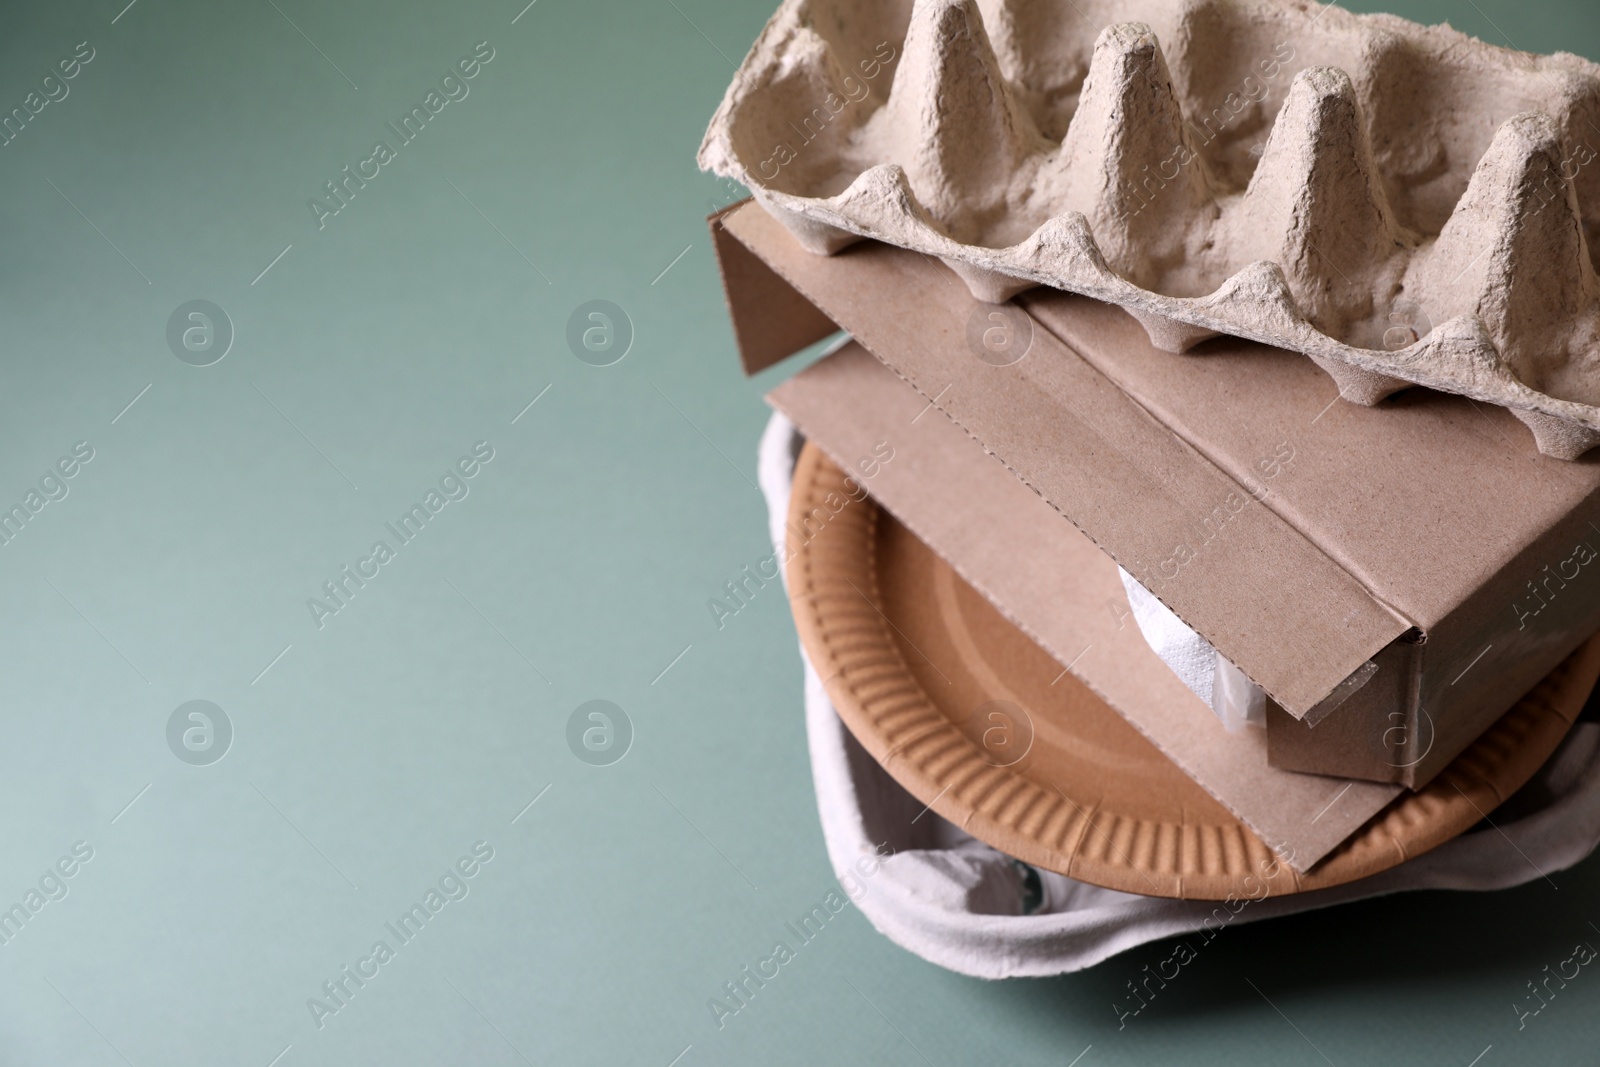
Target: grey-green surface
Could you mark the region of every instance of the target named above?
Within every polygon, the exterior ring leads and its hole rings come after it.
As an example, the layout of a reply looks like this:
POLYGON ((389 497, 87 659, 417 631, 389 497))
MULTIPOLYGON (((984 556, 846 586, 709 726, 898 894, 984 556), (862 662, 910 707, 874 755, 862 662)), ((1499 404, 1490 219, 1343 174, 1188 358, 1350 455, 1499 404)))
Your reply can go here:
MULTIPOLYGON (((773 0, 415 4, 102 0, 82 5, 8 5, 0 48, 0 113, 23 105, 52 66, 86 39, 95 56, 1 153, 0 504, 18 502, 80 440, 95 454, 1 551, 0 907, 63 886, 0 947, 0 1062, 26 1064, 636 1063, 1070 1064, 1423 1063, 1478 1064, 1592 1062, 1600 979, 1583 973, 1520 1031, 1512 1004, 1595 930, 1600 861, 1500 895, 1427 894, 1227 931, 1122 1030, 1111 1005, 1168 947, 1156 944, 1060 980, 985 983, 943 972, 899 950, 848 909, 720 1030, 706 1003, 834 886, 816 821, 804 743, 796 636, 776 586, 717 630, 705 600, 766 551, 763 505, 752 483, 763 387, 738 375, 702 216, 734 194, 692 164, 705 122, 773 0), (495 58, 321 230, 307 204, 484 40, 495 58), (637 333, 626 359, 603 369, 577 360, 564 340, 568 315, 591 298, 619 303, 637 333), (595 768, 568 749, 568 716, 596 697, 621 705, 636 731, 626 759, 595 768), (225 359, 196 368, 168 350, 167 318, 193 298, 222 306, 237 334, 225 359), (191 766, 168 745, 168 718, 191 699, 222 707, 235 733, 221 761, 191 766), (479 440, 495 455, 411 544, 385 531, 479 440), (480 840, 494 855, 407 945, 386 929, 480 840), (305 602, 382 538, 397 555, 320 629, 305 602), (382 939, 395 954, 320 1027, 307 1002, 382 939), (94 855, 63 880, 43 876, 79 842, 94 855)), ((1594 8, 1468 0, 1396 4, 1401 13, 1535 49, 1600 54, 1594 8)))

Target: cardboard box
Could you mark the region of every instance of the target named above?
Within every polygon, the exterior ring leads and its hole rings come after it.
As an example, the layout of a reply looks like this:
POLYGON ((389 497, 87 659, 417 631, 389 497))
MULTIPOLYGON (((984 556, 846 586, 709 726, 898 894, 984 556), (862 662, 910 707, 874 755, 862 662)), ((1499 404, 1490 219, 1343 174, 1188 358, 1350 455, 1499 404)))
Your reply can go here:
POLYGON ((1468 400, 1417 390, 1370 409, 1339 402, 1332 381, 1303 359, 1255 343, 1219 338, 1188 357, 1158 352, 1124 311, 1080 297, 1046 290, 1023 295, 1018 306, 980 304, 947 268, 925 256, 869 241, 830 258, 808 253, 756 205, 744 203, 711 219, 745 370, 754 373, 840 326, 953 420, 1261 686, 1280 709, 1269 716, 1270 753, 1277 766, 1418 786, 1428 780, 1600 624, 1600 527, 1600 461, 1547 461, 1510 414, 1468 400), (1030 335, 1015 362, 990 358, 981 341, 990 328, 1030 335))
POLYGON ((1300 774, 1271 767, 1262 730, 1229 735, 1211 712, 1150 649, 1133 620, 1114 562, 1006 469, 996 458, 860 346, 851 343, 769 392, 768 402, 788 416, 810 440, 845 468, 886 442, 895 457, 862 482, 874 499, 924 542, 1005 616, 1147 737, 1175 764, 1303 873, 1346 839, 1402 792, 1397 785, 1300 774))

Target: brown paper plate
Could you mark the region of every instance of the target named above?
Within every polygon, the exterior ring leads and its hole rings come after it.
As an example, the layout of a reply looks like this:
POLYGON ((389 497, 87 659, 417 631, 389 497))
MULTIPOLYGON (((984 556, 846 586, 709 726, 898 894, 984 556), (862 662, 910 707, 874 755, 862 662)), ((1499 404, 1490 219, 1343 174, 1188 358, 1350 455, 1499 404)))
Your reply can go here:
POLYGON ((1582 646, 1421 791, 1404 794, 1305 875, 1296 872, 1105 703, 1011 623, 911 533, 862 493, 821 451, 807 443, 796 468, 790 514, 788 576, 792 609, 804 647, 848 729, 895 779, 934 811, 981 840, 1018 859, 1092 884, 1139 894, 1188 899, 1259 898, 1338 885, 1388 869, 1466 831, 1521 786, 1554 751, 1575 720, 1600 673, 1600 636, 1582 646))

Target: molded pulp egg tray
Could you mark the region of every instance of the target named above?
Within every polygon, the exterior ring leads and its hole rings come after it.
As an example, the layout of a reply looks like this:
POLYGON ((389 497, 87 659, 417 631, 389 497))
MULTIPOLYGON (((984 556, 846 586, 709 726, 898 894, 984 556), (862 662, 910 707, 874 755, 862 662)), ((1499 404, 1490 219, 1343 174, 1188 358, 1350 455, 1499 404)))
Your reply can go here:
POLYGON ((1571 460, 1600 442, 1600 287, 1593 255, 1600 228, 1600 67, 1567 53, 1541 57, 1493 47, 1449 29, 1295 0, 785 0, 737 72, 699 150, 701 167, 740 181, 811 251, 831 255, 865 236, 941 258, 980 299, 998 302, 1039 284, 1122 305, 1164 350, 1180 352, 1221 333, 1305 353, 1334 378, 1344 398, 1367 405, 1414 384, 1506 407, 1531 429, 1542 453, 1571 460))

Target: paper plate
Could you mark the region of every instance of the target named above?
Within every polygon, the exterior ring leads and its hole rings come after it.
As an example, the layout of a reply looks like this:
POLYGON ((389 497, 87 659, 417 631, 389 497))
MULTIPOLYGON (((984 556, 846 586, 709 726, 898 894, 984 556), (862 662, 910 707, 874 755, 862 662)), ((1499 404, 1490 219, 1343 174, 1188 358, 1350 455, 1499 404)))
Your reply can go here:
POLYGON ((1094 885, 1145 895, 1202 900, 1254 899, 1334 886, 1386 870, 1466 831, 1524 783, 1555 749, 1580 712, 1600 670, 1600 637, 1579 649, 1421 791, 1403 795, 1305 875, 1278 861, 1266 845, 1106 704, 998 612, 934 553, 870 499, 815 447, 807 443, 796 468, 790 509, 788 577, 791 605, 801 639, 845 725, 896 780, 932 810, 984 842, 1018 859, 1094 885))

